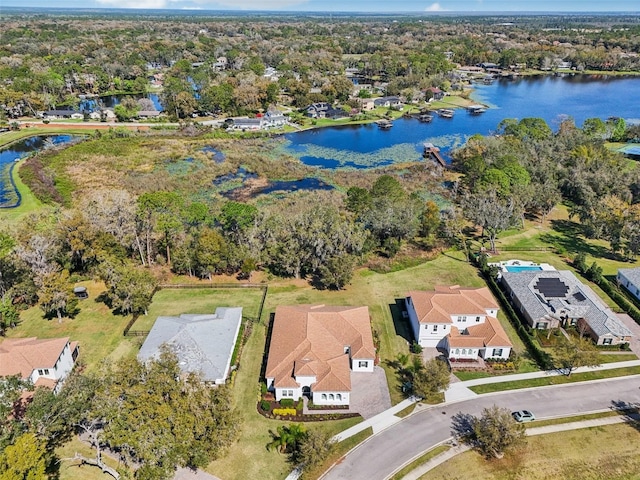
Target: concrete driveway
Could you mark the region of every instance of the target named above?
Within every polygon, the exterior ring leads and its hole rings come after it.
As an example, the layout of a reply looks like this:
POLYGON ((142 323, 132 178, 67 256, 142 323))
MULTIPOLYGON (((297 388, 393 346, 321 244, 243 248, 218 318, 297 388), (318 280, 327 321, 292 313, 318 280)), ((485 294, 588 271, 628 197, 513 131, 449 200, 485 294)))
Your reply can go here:
POLYGON ((175 475, 174 474, 173 480, 220 480, 219 478, 205 472, 201 470, 193 470, 186 468, 178 468, 175 475))
POLYGON ((618 317, 633 334, 630 344, 631 350, 634 353, 640 358, 640 327, 628 314, 618 313, 618 317))
POLYGON ((373 373, 361 372, 351 372, 352 393, 350 399, 350 406, 349 410, 361 414, 363 418, 367 419, 391 407, 391 401, 385 373, 381 366, 376 366, 373 373))

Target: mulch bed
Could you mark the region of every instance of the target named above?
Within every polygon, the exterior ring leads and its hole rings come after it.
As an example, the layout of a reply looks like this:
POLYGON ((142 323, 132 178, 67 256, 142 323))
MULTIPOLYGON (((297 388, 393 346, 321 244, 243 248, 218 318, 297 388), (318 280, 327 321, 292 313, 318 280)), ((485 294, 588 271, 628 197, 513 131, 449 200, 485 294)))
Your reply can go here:
POLYGON ((357 413, 341 413, 337 408, 335 413, 311 414, 305 415, 301 413, 292 416, 274 415, 272 410, 275 408, 296 408, 294 407, 283 407, 277 402, 273 400, 267 400, 270 405, 269 411, 266 411, 261 408, 260 402, 257 403, 257 412, 266 418, 289 421, 296 422, 311 422, 343 419, 357 417, 361 415, 357 413))

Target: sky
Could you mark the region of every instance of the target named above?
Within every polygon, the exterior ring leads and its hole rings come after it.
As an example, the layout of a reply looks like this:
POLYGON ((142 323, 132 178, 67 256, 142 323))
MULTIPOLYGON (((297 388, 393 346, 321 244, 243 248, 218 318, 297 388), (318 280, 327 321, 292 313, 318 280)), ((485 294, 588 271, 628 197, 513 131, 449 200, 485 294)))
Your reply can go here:
POLYGON ((436 1, 426 0, 299 0, 53 0, 0 0, 0 13, 2 5, 20 7, 104 8, 165 9, 234 10, 333 12, 417 12, 433 13, 442 12, 576 12, 640 12, 640 2, 636 0, 440 0, 436 1))

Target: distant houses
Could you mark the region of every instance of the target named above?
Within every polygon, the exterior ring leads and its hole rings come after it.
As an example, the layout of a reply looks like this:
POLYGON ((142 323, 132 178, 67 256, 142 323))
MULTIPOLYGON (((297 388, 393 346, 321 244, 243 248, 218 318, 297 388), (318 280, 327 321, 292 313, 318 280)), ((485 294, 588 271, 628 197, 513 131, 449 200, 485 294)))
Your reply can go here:
POLYGON ((269 110, 263 115, 253 118, 244 117, 228 119, 228 128, 232 130, 249 131, 256 131, 282 127, 288 123, 288 117, 278 110, 269 110))
POLYGON ((381 107, 397 109, 402 109, 403 105, 404 105, 402 101, 399 97, 395 96, 384 96, 386 97, 374 98, 374 107, 381 107))
POLYGON ((335 108, 327 102, 319 102, 309 105, 305 110, 305 115, 310 118, 318 119, 322 118, 337 119, 347 117, 348 113, 344 110, 340 108, 335 108))
POLYGON ((631 268, 627 269, 618 269, 617 276, 617 280, 618 284, 624 287, 630 293, 636 298, 640 299, 640 268, 631 268))

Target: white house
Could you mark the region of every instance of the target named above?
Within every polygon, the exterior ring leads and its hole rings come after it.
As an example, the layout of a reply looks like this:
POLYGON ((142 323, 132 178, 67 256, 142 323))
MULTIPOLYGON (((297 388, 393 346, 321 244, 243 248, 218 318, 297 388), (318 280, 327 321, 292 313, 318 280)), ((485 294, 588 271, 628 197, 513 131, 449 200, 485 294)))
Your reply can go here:
POLYGON ((224 384, 229 374, 234 349, 236 345, 242 320, 242 307, 217 307, 214 314, 183 314, 178 317, 166 316, 158 317, 143 344, 138 354, 138 359, 143 362, 160 357, 163 345, 168 346, 177 356, 181 371, 185 373, 194 372, 201 373, 203 381, 215 384, 224 384))
POLYGON ((619 269, 618 268, 617 279, 618 284, 622 286, 628 290, 632 295, 639 299, 640 299, 640 266, 639 268, 619 269))
POLYGON ((24 380, 28 380, 37 387, 41 386, 52 389, 55 393, 59 391, 64 381, 72 369, 79 354, 79 342, 70 342, 68 338, 39 339, 35 337, 23 338, 5 339, 0 345, 0 377, 18 375, 24 380))
POLYGON ((275 393, 276 400, 287 398, 298 399, 305 395, 318 405, 349 405, 352 388, 351 383, 351 372, 374 372, 375 350, 372 337, 368 307, 359 307, 298 305, 298 306, 277 306, 273 322, 265 376, 268 389, 275 393))
POLYGON ((449 358, 475 359, 479 356, 483 358, 508 359, 512 345, 496 317, 499 307, 488 288, 462 288, 458 286, 445 287, 437 286, 434 291, 410 291, 406 299, 406 305, 409 319, 416 341, 423 347, 436 347, 447 351, 449 358))

